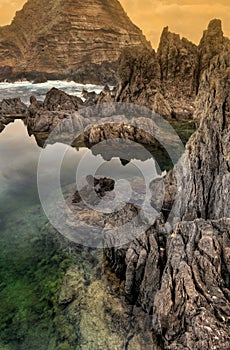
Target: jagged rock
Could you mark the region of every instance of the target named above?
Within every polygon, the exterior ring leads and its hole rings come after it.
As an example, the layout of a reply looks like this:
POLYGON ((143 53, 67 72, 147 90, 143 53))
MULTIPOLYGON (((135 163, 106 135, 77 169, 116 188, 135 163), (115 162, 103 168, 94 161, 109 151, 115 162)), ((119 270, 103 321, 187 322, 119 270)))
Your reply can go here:
POLYGON ((125 49, 123 52, 119 61, 118 82, 118 87, 116 97, 116 101, 131 102, 145 106, 166 117, 171 117, 179 119, 188 118, 192 118, 195 110, 195 101, 199 87, 203 71, 209 66, 212 59, 217 55, 230 48, 229 39, 224 38, 220 20, 213 20, 210 23, 201 40, 199 47, 184 38, 181 39, 179 35, 170 32, 166 26, 163 31, 157 53, 150 49, 142 48, 125 49))
POLYGON ((229 155, 230 145, 230 97, 229 93, 230 89, 230 64, 229 53, 227 52, 213 59, 210 68, 203 74, 198 95, 197 106, 195 117, 201 121, 200 127, 187 144, 184 156, 175 169, 175 173, 177 178, 177 185, 180 191, 176 199, 174 215, 178 221, 178 217, 184 220, 192 220, 196 218, 213 219, 217 219, 223 217, 229 217, 230 213, 230 176, 229 172, 230 166, 230 159, 229 155))
POLYGON ((125 290, 129 298, 133 297, 132 301, 141 305, 143 309, 153 314, 153 328, 161 338, 165 349, 228 350, 230 342, 230 330, 229 326, 230 312, 230 293, 229 270, 230 248, 230 200, 229 196, 230 180, 230 160, 229 156, 230 144, 230 84, 230 61, 228 48, 225 44, 225 51, 211 60, 209 68, 203 72, 197 97, 195 117, 200 121, 199 127, 195 134, 191 137, 186 147, 186 151, 172 172, 166 176, 166 195, 163 205, 171 212, 168 218, 163 209, 164 218, 170 220, 166 223, 161 218, 146 232, 129 244, 124 247, 120 254, 119 248, 107 248, 105 252, 112 267, 116 272, 125 271, 125 290))
POLYGON ((19 98, 14 98, 10 99, 3 99, 0 103, 0 131, 1 133, 4 129, 6 125, 14 121, 14 118, 27 118, 28 114, 28 110, 27 106, 23 103, 21 101, 19 98))
POLYGON ((88 90, 83 89, 82 93, 82 97, 85 99, 84 104, 84 105, 88 107, 88 106, 92 106, 96 104, 98 100, 98 95, 95 91, 91 92, 86 91, 88 90))
POLYGON ((168 240, 167 245, 167 262, 162 276, 160 289, 157 293, 154 301, 153 314, 153 319, 154 329, 162 335, 166 348, 171 350, 182 349, 199 349, 206 350, 211 349, 228 350, 230 341, 229 325, 230 313, 230 300, 229 279, 230 267, 229 263, 230 255, 230 219, 222 219, 215 221, 206 221, 201 218, 192 222, 181 222, 168 240))
POLYGON ((138 47, 133 49, 128 48, 124 50, 119 60, 119 68, 118 73, 119 79, 117 91, 115 99, 120 102, 129 102, 152 108, 157 106, 158 108, 156 112, 160 112, 164 115, 169 115, 171 112, 170 108, 166 103, 162 108, 162 102, 159 107, 160 72, 160 66, 155 53, 154 50, 138 47))
POLYGON ((150 46, 140 30, 130 20, 117 0, 95 0, 93 3, 89 0, 83 2, 79 0, 62 0, 58 1, 54 0, 28 0, 21 11, 16 13, 11 25, 0 28, 0 79, 15 79, 24 77, 32 80, 43 81, 47 79, 60 79, 71 78, 81 82, 102 83, 115 82, 118 57, 124 47, 133 47, 137 45, 150 46))
POLYGON ((87 200, 87 202, 92 204, 99 203, 101 198, 104 197, 106 192, 115 190, 114 189, 115 181, 111 179, 104 177, 105 178, 99 177, 101 178, 94 177, 91 175, 86 176, 87 185, 80 190, 75 192, 72 202, 74 203, 78 203, 82 200, 81 193, 83 196, 84 200, 87 200))
POLYGON ((228 48, 229 51, 230 47, 230 41, 227 37, 226 39, 223 34, 221 20, 217 19, 213 19, 208 25, 208 29, 204 31, 203 36, 200 42, 198 47, 199 51, 200 63, 200 71, 202 72, 209 67, 210 61, 212 58, 226 50, 228 48))
POLYGON ((35 115, 39 110, 43 109, 43 103, 42 101, 38 101, 35 96, 32 95, 30 98, 29 114, 31 117, 35 115))
POLYGON ((10 99, 3 99, 0 103, 0 118, 18 116, 24 117, 26 116, 28 111, 27 106, 23 103, 21 102, 20 98, 14 98, 10 99))
POLYGON ((0 132, 2 132, 3 131, 5 127, 3 123, 0 121, 0 132))
POLYGON ((165 27, 163 31, 157 53, 157 58, 158 58, 161 70, 162 93, 172 110, 173 116, 180 117, 186 116, 191 117, 194 110, 194 100, 196 95, 198 82, 198 49, 196 45, 184 38, 180 39, 180 35, 169 32, 168 27, 165 27))
MULTIPOLYGON (((83 102, 80 98, 76 96, 72 96, 56 88, 52 88, 51 90, 47 92, 44 102, 38 101, 35 96, 31 96, 29 110, 30 114, 30 118, 36 118, 36 114, 40 115, 39 119, 44 118, 43 122, 45 123, 45 115, 55 111, 60 112, 63 112, 63 114, 74 112, 83 107, 83 102)), ((59 116, 62 114, 59 112, 59 116)), ((46 131, 48 130, 43 130, 46 131)))
POLYGON ((46 95, 44 102, 44 109, 50 111, 62 111, 60 110, 76 111, 83 106, 83 102, 79 97, 75 96, 68 95, 68 94, 56 88, 52 88, 46 95))

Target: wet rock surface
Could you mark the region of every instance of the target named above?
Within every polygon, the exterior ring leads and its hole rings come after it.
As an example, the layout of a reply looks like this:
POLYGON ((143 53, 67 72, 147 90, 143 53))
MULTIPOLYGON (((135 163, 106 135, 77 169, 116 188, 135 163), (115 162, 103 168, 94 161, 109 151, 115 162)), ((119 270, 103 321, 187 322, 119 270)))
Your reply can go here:
POLYGON ((123 282, 118 279, 115 274, 111 273, 105 264, 101 264, 102 252, 96 251, 82 253, 85 259, 81 266, 74 266, 69 269, 65 275, 59 299, 59 306, 60 308, 56 317, 56 324, 59 330, 59 340, 66 338, 66 341, 62 340, 60 343, 70 347, 77 343, 81 349, 87 350, 94 349, 118 349, 139 350, 143 349, 152 350, 159 350, 155 339, 151 329, 151 318, 138 307, 127 303, 123 295, 123 282), (72 339, 65 335, 65 329, 72 333, 72 339))
POLYGON ((2 132, 7 124, 13 122, 15 118, 19 118, 26 119, 28 115, 28 111, 27 107, 24 103, 23 104, 19 98, 15 98, 11 99, 3 99, 0 103, 0 132, 2 132))

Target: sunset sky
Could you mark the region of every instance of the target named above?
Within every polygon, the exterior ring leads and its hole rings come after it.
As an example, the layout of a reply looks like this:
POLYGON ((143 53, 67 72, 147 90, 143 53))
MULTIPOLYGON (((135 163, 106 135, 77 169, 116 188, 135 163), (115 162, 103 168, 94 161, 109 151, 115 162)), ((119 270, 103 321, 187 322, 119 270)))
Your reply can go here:
MULTIPOLYGON (((121 2, 132 21, 141 28, 149 40, 151 40, 153 47, 157 46, 162 29, 168 25, 170 30, 178 33, 196 43, 198 43, 203 31, 207 26, 208 22, 213 18, 218 18, 222 19, 224 32, 226 36, 230 36, 230 0, 121 0, 121 2)), ((25 0, 17 0, 13 1, 9 0, 0 0, 0 24, 2 25, 10 23, 14 15, 15 11, 20 9, 25 2, 25 0)))

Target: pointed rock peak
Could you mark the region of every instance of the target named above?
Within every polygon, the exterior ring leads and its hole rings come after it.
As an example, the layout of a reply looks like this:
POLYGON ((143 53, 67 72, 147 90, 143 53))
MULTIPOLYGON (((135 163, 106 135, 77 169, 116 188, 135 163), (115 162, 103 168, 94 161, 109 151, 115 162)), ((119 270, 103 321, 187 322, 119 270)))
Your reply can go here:
POLYGON ((181 39, 181 36, 179 34, 169 31, 169 27, 168 26, 164 28, 161 35, 159 46, 157 52, 160 54, 163 49, 164 51, 166 47, 174 47, 179 49, 183 47, 190 47, 193 51, 196 47, 197 46, 190 41, 183 37, 181 39))
POLYGON ((162 32, 160 41, 164 41, 165 39, 167 40, 172 37, 180 39, 180 38, 179 34, 174 33, 170 31, 169 32, 169 27, 167 26, 165 27, 164 27, 162 32))
POLYGON ((219 34, 223 35, 222 27, 222 23, 220 19, 214 19, 210 21, 208 27, 207 32, 212 33, 221 33, 219 34))
POLYGON ((206 69, 209 65, 212 58, 224 51, 228 51, 230 48, 230 42, 228 38, 225 38, 223 33, 222 28, 221 20, 217 19, 213 19, 209 24, 207 30, 204 31, 203 36, 201 40, 199 45, 200 59, 200 70, 206 69))
POLYGON ((162 32, 158 49, 158 51, 162 49, 164 47, 168 45, 174 45, 176 43, 180 42, 180 35, 169 31, 169 27, 167 26, 166 28, 165 26, 162 32))
POLYGON ((164 27, 162 32, 162 36, 167 35, 169 32, 169 27, 167 26, 165 27, 164 27))
POLYGON ((214 19, 209 22, 209 24, 207 30, 204 31, 203 36, 200 43, 201 44, 204 42, 206 42, 214 39, 223 41, 224 35, 222 29, 222 24, 220 19, 214 19))

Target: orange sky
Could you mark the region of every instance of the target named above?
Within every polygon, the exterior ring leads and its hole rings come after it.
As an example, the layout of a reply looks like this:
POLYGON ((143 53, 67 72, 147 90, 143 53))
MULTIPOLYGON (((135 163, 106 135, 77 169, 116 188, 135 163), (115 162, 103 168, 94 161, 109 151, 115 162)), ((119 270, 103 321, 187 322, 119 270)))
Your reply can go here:
MULTIPOLYGON (((215 18, 222 18, 225 35, 230 37, 230 0, 121 0, 121 2, 133 22, 141 28, 149 40, 151 40, 153 47, 157 46, 162 29, 164 26, 168 25, 171 31, 177 32, 196 43, 198 43, 203 31, 207 26, 210 19, 215 18)), ((8 24, 14 15, 15 11, 20 9, 26 0, 17 0, 13 1, 9 0, 0 0, 0 25, 8 24)))

